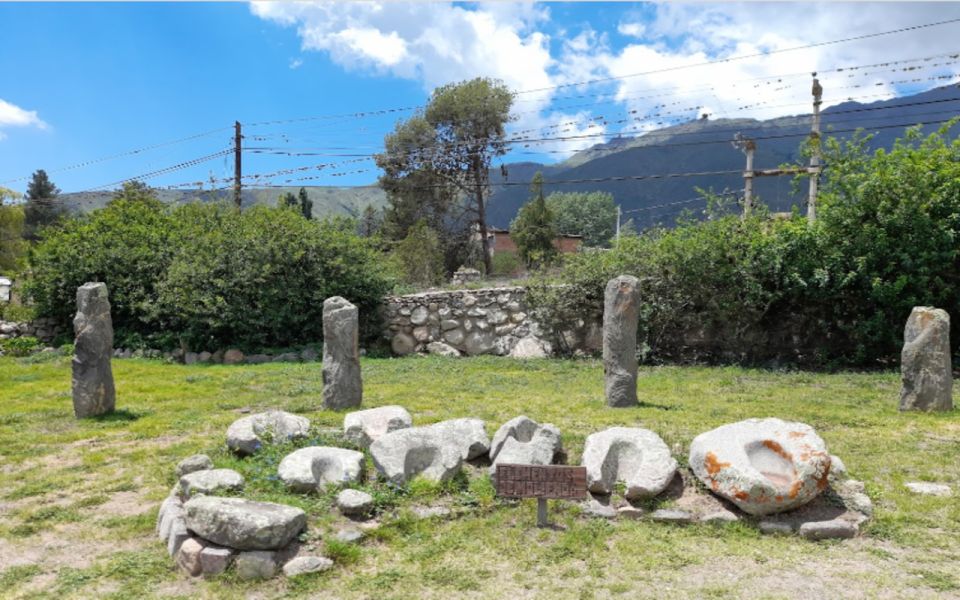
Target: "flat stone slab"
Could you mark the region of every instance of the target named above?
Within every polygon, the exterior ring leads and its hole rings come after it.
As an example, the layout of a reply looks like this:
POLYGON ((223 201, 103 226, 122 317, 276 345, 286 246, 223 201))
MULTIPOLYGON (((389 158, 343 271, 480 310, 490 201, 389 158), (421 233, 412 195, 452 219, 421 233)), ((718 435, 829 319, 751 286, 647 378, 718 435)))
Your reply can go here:
POLYGON ((336 536, 336 540, 346 543, 356 543, 362 540, 365 535, 363 531, 354 527, 339 530, 336 536))
POLYGON ((412 418, 409 412, 401 406, 391 405, 352 412, 345 415, 343 425, 344 434, 347 439, 362 448, 368 448, 373 441, 393 431, 412 427, 412 418))
POLYGON ((236 471, 229 469, 207 469, 189 473, 180 478, 179 482, 182 494, 186 499, 198 494, 205 494, 209 495, 229 491, 236 491, 242 489, 244 485, 244 478, 236 471))
POLYGON ((677 464, 663 440, 654 432, 640 428, 613 427, 587 436, 584 448, 582 463, 587 469, 587 483, 589 491, 600 494, 611 494, 619 481, 625 484, 625 497, 629 500, 648 498, 658 495, 665 489, 676 474, 677 464))
POLYGON ((284 547, 302 531, 306 523, 306 515, 301 509, 285 505, 234 498, 207 496, 197 496, 184 503, 186 527, 204 539, 220 545, 240 550, 272 550, 284 547))
POLYGON ((307 418, 278 410, 274 410, 247 416, 236 420, 227 430, 227 446, 236 453, 243 455, 248 455, 256 453, 267 439, 278 443, 306 437, 311 423, 307 418))
POLYGON ((705 515, 700 518, 700 522, 717 524, 720 523, 726 523, 737 522, 740 520, 739 516, 732 512, 727 510, 720 510, 705 515))
POLYGON ((771 535, 789 535, 793 533, 793 528, 789 523, 776 521, 763 520, 758 523, 758 527, 761 533, 771 535))
POLYGON ((303 492, 317 491, 329 485, 340 485, 354 483, 362 479, 364 464, 364 457, 362 453, 354 450, 325 446, 313 446, 296 450, 282 459, 278 468, 278 475, 287 487, 294 491, 303 492))
POLYGON ((939 496, 944 497, 952 495, 952 490, 948 485, 935 483, 921 482, 909 482, 904 484, 907 489, 915 494, 939 496))
POLYGON ((585 516, 595 518, 613 519, 618 516, 618 511, 609 504, 609 499, 601 500, 594 498, 590 498, 581 504, 581 513, 585 516))
POLYGON ((858 529, 856 525, 848 521, 840 520, 829 520, 831 521, 808 522, 801 525, 799 529, 799 535, 806 539, 812 540, 835 539, 849 539, 854 537, 858 534, 858 529))
POLYGON ((695 475, 714 493, 734 503, 737 507, 751 515, 766 515, 794 509, 812 500, 827 487, 831 461, 824 442, 809 425, 769 418, 765 419, 751 419, 723 426, 697 436, 690 446, 689 464, 695 475))
POLYGON ((694 520, 692 514, 686 511, 674 509, 659 509, 650 514, 650 519, 654 521, 667 523, 680 524, 689 524, 694 520))

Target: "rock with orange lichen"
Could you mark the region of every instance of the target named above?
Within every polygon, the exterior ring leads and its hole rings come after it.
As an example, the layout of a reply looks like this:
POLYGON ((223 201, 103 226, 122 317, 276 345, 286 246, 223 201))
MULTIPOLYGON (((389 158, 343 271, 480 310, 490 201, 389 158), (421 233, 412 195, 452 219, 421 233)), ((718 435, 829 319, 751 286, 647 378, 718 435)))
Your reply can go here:
POLYGON ((802 506, 817 496, 827 486, 831 459, 824 442, 811 427, 803 423, 789 422, 774 418, 747 420, 722 426, 697 436, 691 444, 689 464, 695 475, 714 493, 729 500, 748 514, 763 515, 778 513, 802 506))

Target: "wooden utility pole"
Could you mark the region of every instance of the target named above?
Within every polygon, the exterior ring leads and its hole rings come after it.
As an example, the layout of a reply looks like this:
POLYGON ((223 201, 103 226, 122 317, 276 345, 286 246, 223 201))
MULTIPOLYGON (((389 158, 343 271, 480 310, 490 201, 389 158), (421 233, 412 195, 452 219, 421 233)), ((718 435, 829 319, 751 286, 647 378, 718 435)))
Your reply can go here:
POLYGON ((620 237, 621 213, 621 209, 620 205, 617 205, 617 212, 616 235, 616 243, 619 244, 620 237))
POLYGON ((814 97, 812 119, 812 127, 810 136, 811 148, 809 190, 807 217, 810 224, 814 223, 816 219, 816 207, 819 178, 821 172, 820 161, 821 142, 820 137, 820 107, 822 103, 822 95, 823 89, 816 77, 816 71, 814 74, 812 93, 814 97))
POLYGON ((752 208, 753 180, 756 174, 754 170, 754 156, 756 148, 756 144, 754 140, 746 138, 738 133, 735 137, 733 144, 736 148, 740 149, 746 156, 746 163, 743 175, 744 181, 744 204, 742 216, 743 219, 748 218, 752 208))
POLYGON ((234 202, 238 211, 241 209, 241 180, 242 174, 241 161, 242 151, 241 142, 242 138, 241 131, 241 125, 239 121, 235 121, 235 127, 234 152, 235 158, 234 191, 234 202))

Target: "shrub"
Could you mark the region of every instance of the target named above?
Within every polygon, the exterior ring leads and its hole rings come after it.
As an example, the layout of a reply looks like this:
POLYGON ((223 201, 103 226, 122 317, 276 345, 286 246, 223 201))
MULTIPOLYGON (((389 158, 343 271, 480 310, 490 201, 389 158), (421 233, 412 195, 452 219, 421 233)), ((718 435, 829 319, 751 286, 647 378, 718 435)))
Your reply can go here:
POLYGON ((26 286, 41 316, 52 316, 66 324, 74 313, 76 287, 87 281, 103 281, 109 288, 116 339, 138 346, 168 347, 177 341, 197 350, 236 345, 246 349, 289 346, 322 339, 322 301, 337 294, 359 305, 362 332, 366 337, 378 332, 376 308, 391 284, 371 243, 355 235, 355 224, 346 220, 312 221, 284 208, 255 207, 241 213, 226 204, 188 204, 170 210, 154 200, 120 200, 87 216, 64 223, 63 228, 49 231, 34 253, 33 277, 26 286))
POLYGON ((0 349, 5 354, 18 357, 28 356, 33 352, 41 348, 43 346, 37 338, 28 336, 20 336, 22 337, 11 338, 0 340, 0 349))

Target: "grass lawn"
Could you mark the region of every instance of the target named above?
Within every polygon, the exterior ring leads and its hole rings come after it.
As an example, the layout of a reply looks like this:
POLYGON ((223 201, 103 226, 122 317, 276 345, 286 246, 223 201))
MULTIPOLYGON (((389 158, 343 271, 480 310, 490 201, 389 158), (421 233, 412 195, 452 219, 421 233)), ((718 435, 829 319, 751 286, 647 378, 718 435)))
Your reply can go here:
POLYGON ((583 518, 574 504, 551 503, 551 515, 560 528, 539 530, 535 526, 535 502, 501 503, 493 498, 489 480, 478 471, 441 488, 418 483, 400 492, 369 482, 382 508, 381 526, 356 546, 331 541, 341 523, 332 507, 333 494, 307 496, 287 494, 276 481, 275 466, 285 449, 276 449, 243 462, 226 454, 224 431, 243 409, 278 408, 310 417, 320 441, 342 425, 342 414, 320 410, 320 364, 269 364, 253 366, 180 366, 145 360, 114 361, 119 411, 108 418, 76 421, 72 414, 69 359, 0 359, 0 597, 9 598, 239 598, 665 598, 960 598, 960 502, 955 498, 916 496, 903 489, 904 481, 938 481, 960 490, 960 414, 899 414, 896 409, 899 382, 897 374, 778 372, 732 368, 643 368, 638 390, 644 406, 613 410, 603 406, 602 367, 598 361, 516 361, 501 358, 449 359, 444 358, 364 359, 364 407, 401 403, 419 424, 466 416, 485 419, 489 433, 519 413, 560 427, 572 464, 578 464, 586 435, 612 425, 643 426, 661 435, 684 468, 690 441, 701 431, 749 417, 775 416, 812 424, 873 498, 876 514, 856 540, 811 543, 795 537, 761 536, 752 524, 674 526, 646 521, 602 521, 583 518), (190 579, 177 573, 153 530, 157 507, 175 482, 174 464, 200 450, 209 453, 217 465, 240 469, 248 481, 245 496, 303 506, 311 518, 305 541, 336 560, 333 570, 292 582, 281 577, 260 583, 238 582, 229 575, 214 580, 190 579), (409 507, 437 504, 453 508, 451 519, 414 519, 409 507))

